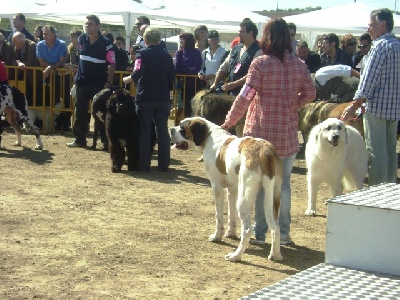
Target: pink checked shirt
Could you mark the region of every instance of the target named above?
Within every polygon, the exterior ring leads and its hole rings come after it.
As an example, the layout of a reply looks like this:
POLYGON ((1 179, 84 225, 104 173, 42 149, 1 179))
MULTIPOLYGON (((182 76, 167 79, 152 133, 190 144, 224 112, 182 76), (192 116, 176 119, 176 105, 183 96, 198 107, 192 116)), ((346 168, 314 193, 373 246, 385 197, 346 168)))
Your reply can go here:
POLYGON ((240 120, 247 110, 246 120, 244 128, 244 136, 251 136, 265 139, 272 143, 276 148, 278 155, 282 157, 291 156, 299 151, 298 130, 298 109, 316 98, 316 89, 307 67, 301 60, 294 55, 287 52, 283 64, 278 58, 268 55, 263 55, 254 59, 247 74, 246 84, 234 102, 232 107, 226 118, 224 125, 227 128, 233 127, 240 120))

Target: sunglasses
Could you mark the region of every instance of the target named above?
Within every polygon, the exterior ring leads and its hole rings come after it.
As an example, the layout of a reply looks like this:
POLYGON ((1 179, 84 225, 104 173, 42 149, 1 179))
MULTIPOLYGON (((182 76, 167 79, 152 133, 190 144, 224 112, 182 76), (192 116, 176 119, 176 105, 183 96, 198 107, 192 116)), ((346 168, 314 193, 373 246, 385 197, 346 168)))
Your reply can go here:
POLYGON ((365 49, 370 46, 368 45, 361 45, 357 47, 360 49, 365 49))
POLYGON ((351 42, 351 43, 346 44, 346 46, 354 46, 357 44, 355 42, 351 42))

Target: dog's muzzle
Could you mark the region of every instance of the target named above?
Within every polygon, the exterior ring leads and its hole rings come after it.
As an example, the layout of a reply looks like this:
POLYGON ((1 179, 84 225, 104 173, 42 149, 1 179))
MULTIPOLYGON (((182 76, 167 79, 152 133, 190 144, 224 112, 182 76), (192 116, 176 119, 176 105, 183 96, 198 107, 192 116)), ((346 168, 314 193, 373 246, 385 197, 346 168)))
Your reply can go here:
POLYGON ((187 150, 189 148, 189 144, 185 141, 178 142, 177 139, 177 132, 176 128, 170 128, 170 133, 171 139, 175 146, 175 148, 182 150, 187 150))
POLYGON ((333 137, 332 135, 332 140, 330 142, 331 145, 335 147, 338 146, 339 142, 339 135, 334 135, 333 137))

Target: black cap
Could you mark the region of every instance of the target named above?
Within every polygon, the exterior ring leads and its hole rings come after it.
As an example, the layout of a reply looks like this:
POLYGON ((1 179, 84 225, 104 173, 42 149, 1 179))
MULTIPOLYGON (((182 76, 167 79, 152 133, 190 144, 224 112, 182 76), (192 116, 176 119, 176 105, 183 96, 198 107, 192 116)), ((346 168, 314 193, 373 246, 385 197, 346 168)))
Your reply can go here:
POLYGON ((208 36, 208 38, 214 38, 218 39, 219 38, 219 34, 218 31, 214 30, 210 30, 212 31, 209 31, 208 36))

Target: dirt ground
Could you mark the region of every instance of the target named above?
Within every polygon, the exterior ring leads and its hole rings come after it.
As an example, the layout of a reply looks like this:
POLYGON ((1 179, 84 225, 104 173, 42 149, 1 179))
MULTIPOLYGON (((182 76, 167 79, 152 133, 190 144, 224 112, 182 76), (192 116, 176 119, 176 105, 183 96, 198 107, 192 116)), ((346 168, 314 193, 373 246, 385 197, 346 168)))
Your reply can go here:
POLYGON ((150 174, 128 173, 125 168, 121 174, 111 174, 109 153, 66 147, 66 143, 72 140, 71 134, 50 133, 43 135, 44 151, 33 151, 35 143, 33 136, 23 135, 23 147, 12 147, 15 137, 8 129, 3 135, 2 149, 0 149, 0 176, 2 180, 0 191, 0 299, 237 299, 324 261, 326 213, 324 202, 328 196, 326 187, 321 188, 317 205, 318 215, 314 217, 305 216, 307 197, 306 171, 304 157, 300 154, 295 164, 292 179, 292 227, 291 234, 295 244, 282 247, 283 262, 272 262, 267 259, 270 247, 270 238, 265 246, 250 245, 240 263, 227 262, 223 256, 237 248, 239 239, 226 239, 219 243, 208 242, 208 236, 214 231, 215 213, 209 182, 205 175, 202 164, 196 161, 200 154, 191 151, 185 152, 176 150, 172 152, 172 169, 168 174, 155 171, 156 159, 150 174))

